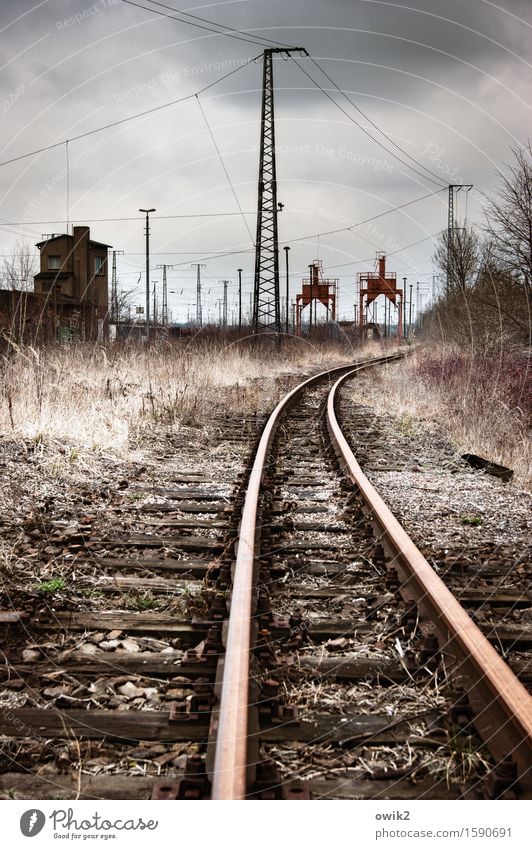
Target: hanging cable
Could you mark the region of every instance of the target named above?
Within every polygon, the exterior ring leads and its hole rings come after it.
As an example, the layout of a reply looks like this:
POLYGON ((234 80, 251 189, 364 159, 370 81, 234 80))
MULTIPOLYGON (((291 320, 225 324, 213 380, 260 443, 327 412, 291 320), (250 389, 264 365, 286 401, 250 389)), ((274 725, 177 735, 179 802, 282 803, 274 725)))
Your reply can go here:
MULTIPOLYGON (((386 253, 387 257, 392 256, 405 250, 423 243, 423 242, 437 238, 442 233, 439 230, 438 232, 401 247, 391 252, 386 253)), ((375 260, 375 256, 361 260, 356 260, 344 263, 328 266, 324 268, 324 271, 328 271, 332 269, 347 267, 352 265, 365 264, 369 263, 375 260)))
POLYGON ((254 246, 254 240, 246 218, 241 206, 230 176, 225 164, 220 150, 217 144, 211 127, 209 123, 205 112, 198 96, 196 94, 196 100, 200 110, 214 146, 230 187, 238 208, 243 220, 251 242, 254 246))
MULTIPOLYGON (((260 54, 248 60, 238 67, 230 71, 202 88, 196 92, 190 94, 134 114, 130 116, 109 123, 69 138, 68 142, 76 141, 97 133, 162 110, 171 106, 177 105, 192 99, 220 83, 229 77, 261 58, 263 54, 260 54)), ((64 146, 65 140, 57 142, 4 161, 0 162, 0 167, 6 165, 13 163, 49 150, 64 146)))
POLYGON ((442 188, 394 207, 383 212, 348 226, 310 235, 299 237, 289 240, 285 240, 287 244, 300 241, 304 241, 321 236, 325 236, 353 230, 353 228, 358 227, 411 205, 438 194, 445 190, 442 188))
MULTIPOLYGON (((156 0, 144 0, 151 4, 168 10, 174 13, 173 15, 165 15, 157 10, 145 7, 147 11, 152 11, 183 23, 213 32, 253 43, 260 46, 267 46, 261 42, 271 45, 291 48, 291 46, 282 42, 275 41, 266 37, 244 32, 224 24, 220 24, 187 11, 180 10, 156 0), (181 15, 199 22, 184 21, 176 16, 181 15), (217 27, 221 29, 208 29, 211 27, 217 27), (254 38, 254 42, 249 40, 254 38)), ((140 5, 129 0, 121 0, 131 5, 140 5)))
POLYGON ((313 57, 309 57, 312 62, 323 74, 340 94, 342 94, 346 99, 357 111, 368 122, 395 147, 404 155, 421 168, 444 184, 445 182, 440 175, 428 168, 422 163, 410 154, 396 142, 383 130, 350 98, 346 92, 342 90, 329 74, 325 70, 313 57))
MULTIPOLYGON (((240 216, 241 212, 213 212, 211 213, 194 213, 174 215, 152 215, 149 220, 165 220, 226 217, 233 217, 240 216)), ((125 217, 95 218, 84 217, 77 219, 73 219, 71 223, 100 223, 115 222, 138 221, 138 216, 129 216, 125 217)), ((61 223, 63 219, 48 220, 34 221, 29 220, 21 222, 4 222, 12 226, 21 226, 25 224, 38 225, 47 225, 61 223)), ((255 212, 244 213, 252 216, 255 212)))
POLYGON ((376 144, 404 165, 423 179, 443 188, 445 182, 438 177, 438 182, 431 177, 424 174, 404 160, 376 138, 367 130, 336 101, 327 90, 322 87, 301 65, 294 57, 290 57, 299 68, 314 84, 342 113, 376 144))
MULTIPOLYGON (((257 46, 265 47, 264 40, 259 40, 255 37, 251 35, 247 36, 232 28, 194 16, 190 15, 190 17, 196 17, 197 21, 204 21, 204 23, 196 22, 178 17, 178 15, 187 14, 161 3, 155 3, 153 4, 171 10, 175 14, 168 14, 158 9, 145 6, 132 0, 122 0, 123 3, 142 9, 151 13, 183 24, 201 29, 218 35, 222 35, 257 46)), ((281 45, 276 42, 270 42, 278 46, 283 46, 288 47, 288 45, 281 45)), ((153 0, 147 0, 147 2, 153 2, 153 0)), ((263 39, 260 35, 258 38, 263 39)))

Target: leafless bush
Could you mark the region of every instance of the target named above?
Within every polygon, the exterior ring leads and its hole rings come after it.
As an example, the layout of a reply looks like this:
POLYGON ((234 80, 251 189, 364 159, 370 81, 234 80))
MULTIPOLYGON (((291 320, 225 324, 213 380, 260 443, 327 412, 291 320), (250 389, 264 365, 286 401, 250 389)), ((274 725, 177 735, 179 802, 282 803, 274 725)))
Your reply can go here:
POLYGON ((447 435, 455 444, 459 453, 472 452, 514 469, 516 482, 520 485, 530 486, 532 460, 530 442, 530 426, 532 414, 532 401, 530 377, 531 363, 529 357, 519 350, 490 355, 452 350, 448 347, 432 347, 419 351, 405 362, 376 374, 374 387, 364 389, 369 403, 406 421, 418 420, 429 424, 447 435))

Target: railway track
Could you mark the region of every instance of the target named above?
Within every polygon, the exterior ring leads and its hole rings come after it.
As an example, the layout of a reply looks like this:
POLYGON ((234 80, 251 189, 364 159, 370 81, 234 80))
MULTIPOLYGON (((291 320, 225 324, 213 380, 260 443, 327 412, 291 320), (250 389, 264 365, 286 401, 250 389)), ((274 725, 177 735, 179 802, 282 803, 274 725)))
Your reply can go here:
MULTIPOLYGON (((199 473, 177 476, 138 510, 147 525, 141 534, 134 522, 125 536, 91 540, 90 556, 99 572, 95 585, 104 596, 134 591, 147 602, 133 613, 48 609, 28 618, 27 610, 10 613, 3 678, 9 693, 32 692, 32 707, 4 704, 2 791, 20 798, 56 798, 58 793, 81 798, 232 799, 255 798, 510 798, 530 794, 531 713, 529 696, 506 663, 399 526, 358 466, 337 419, 343 383, 362 369, 379 367, 394 355, 311 378, 284 397, 266 423, 249 466, 234 490, 199 473), (49 651, 31 660, 20 652, 20 630, 49 651), (162 597, 170 600, 163 612, 146 603, 162 597)), ((233 437, 246 445, 250 430, 233 437)))

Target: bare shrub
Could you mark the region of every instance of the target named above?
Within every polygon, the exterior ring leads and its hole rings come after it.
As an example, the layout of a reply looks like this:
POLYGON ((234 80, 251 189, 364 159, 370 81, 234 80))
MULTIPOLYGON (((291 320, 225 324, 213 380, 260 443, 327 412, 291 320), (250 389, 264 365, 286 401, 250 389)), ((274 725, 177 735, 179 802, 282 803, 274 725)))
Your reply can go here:
POLYGON ((419 351, 405 362, 376 373, 373 387, 364 386, 362 403, 370 403, 380 411, 391 413, 404 422, 421 421, 448 435, 460 453, 472 452, 514 469, 517 485, 530 486, 532 460, 530 440, 530 427, 532 411, 532 392, 530 384, 530 358, 519 350, 487 355, 434 347, 419 351))

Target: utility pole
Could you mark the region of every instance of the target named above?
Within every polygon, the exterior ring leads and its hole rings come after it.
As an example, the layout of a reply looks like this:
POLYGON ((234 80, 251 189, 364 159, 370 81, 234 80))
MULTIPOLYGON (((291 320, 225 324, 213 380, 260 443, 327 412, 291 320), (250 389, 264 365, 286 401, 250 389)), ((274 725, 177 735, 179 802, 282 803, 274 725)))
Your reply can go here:
POLYGON ((162 299, 161 322, 164 327, 168 324, 168 301, 167 297, 168 293, 167 286, 167 268, 174 268, 174 265, 170 264, 160 264, 155 267, 163 270, 162 291, 162 299))
POLYGON ((196 268, 197 270, 196 295, 196 323, 198 327, 202 327, 202 309, 201 286, 201 268, 205 268, 207 266, 202 263, 192 263, 191 267, 196 268))
POLYGON ((310 291, 309 295, 310 301, 309 332, 309 337, 312 330, 313 323, 312 318, 313 320, 313 279, 314 265, 309 263, 310 285, 310 291))
POLYGON ((406 277, 403 277, 403 296, 401 302, 401 318, 403 325, 401 329, 404 337, 406 340, 406 334, 405 330, 406 324, 406 277))
POLYGON ((224 287, 223 296, 223 316, 222 323, 224 328, 228 327, 227 326, 227 287, 230 280, 223 280, 222 282, 224 287))
POLYGON ((287 335, 289 332, 289 254, 290 246, 284 246, 285 255, 286 275, 286 320, 285 331, 287 335))
POLYGON ((238 326, 240 331, 242 327, 242 273, 243 269, 239 268, 238 270, 238 326))
POLYGON ((273 71, 273 55, 281 55, 286 56, 292 53, 308 54, 304 48, 267 48, 263 54, 263 74, 260 153, 258 184, 258 199, 253 308, 253 332, 272 331, 278 334, 281 328, 280 313, 278 238, 278 217, 275 142, 273 71))
POLYGON ((116 324, 119 319, 118 295, 117 288, 117 280, 116 257, 118 255, 123 255, 125 251, 119 250, 112 250, 112 270, 111 293, 110 316, 111 323, 116 324))
POLYGON ((409 284, 410 295, 409 304, 409 338, 411 338, 412 332, 412 298, 413 284, 409 284))
POLYGON ((447 233, 447 263, 446 286, 446 293, 449 294, 450 280, 450 270, 452 259, 453 233, 455 228, 454 201, 455 191, 457 192, 464 188, 468 192, 473 188, 472 184, 449 184, 448 189, 448 210, 447 233))
POLYGON ((150 328, 150 278, 149 255, 149 236, 150 232, 149 225, 149 214, 157 210, 154 207, 149 209, 139 209, 139 211, 146 214, 145 230, 146 240, 146 317, 145 315, 146 323, 146 342, 149 338, 150 328))
POLYGON ((156 284, 160 281, 153 281, 153 325, 156 326, 158 321, 157 310, 157 305, 156 284))

